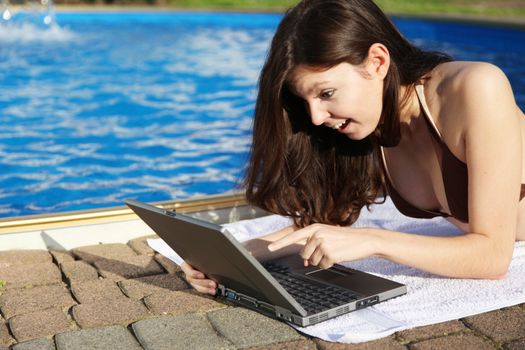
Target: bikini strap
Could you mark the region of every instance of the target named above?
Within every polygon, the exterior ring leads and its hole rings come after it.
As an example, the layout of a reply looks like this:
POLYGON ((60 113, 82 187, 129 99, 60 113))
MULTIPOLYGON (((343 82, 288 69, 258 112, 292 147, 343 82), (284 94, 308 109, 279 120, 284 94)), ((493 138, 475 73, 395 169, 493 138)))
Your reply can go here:
POLYGON ((389 170, 387 166, 386 159, 383 146, 380 146, 381 159, 383 167, 386 177, 391 184, 392 184, 392 179, 389 170))
POLYGON ((430 111, 426 102, 426 100, 424 92, 424 88, 423 84, 417 84, 419 85, 415 85, 415 88, 416 94, 421 105, 423 109, 426 120, 429 122, 432 127, 432 128, 441 141, 443 142, 443 138, 441 133, 437 127, 431 115, 430 111))

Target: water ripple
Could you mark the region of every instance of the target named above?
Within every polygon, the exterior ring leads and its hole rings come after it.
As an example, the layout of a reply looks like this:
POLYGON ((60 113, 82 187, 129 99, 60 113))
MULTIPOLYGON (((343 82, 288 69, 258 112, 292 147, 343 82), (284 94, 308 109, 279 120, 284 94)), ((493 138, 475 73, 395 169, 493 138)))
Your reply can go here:
MULTIPOLYGON (((43 29, 33 23, 19 24, 15 27, 0 26, 0 82, 2 89, 0 98, 0 216, 12 216, 121 205, 124 199, 130 197, 146 201, 156 201, 227 192, 237 188, 243 175, 251 140, 252 119, 258 74, 266 54, 273 33, 280 19, 280 15, 202 13, 182 14, 66 14, 56 16, 62 27, 43 29)), ((500 47, 517 47, 509 43, 523 42, 523 31, 497 31, 502 39, 485 41, 471 28, 452 28, 430 21, 401 21, 397 23, 413 41, 427 48, 446 50, 460 59, 488 60, 500 65, 510 76, 520 107, 525 105, 525 76, 522 50, 508 51, 500 47), (467 38, 456 35, 463 31, 470 33, 467 38)), ((484 26, 476 29, 487 37, 494 38, 484 26)))

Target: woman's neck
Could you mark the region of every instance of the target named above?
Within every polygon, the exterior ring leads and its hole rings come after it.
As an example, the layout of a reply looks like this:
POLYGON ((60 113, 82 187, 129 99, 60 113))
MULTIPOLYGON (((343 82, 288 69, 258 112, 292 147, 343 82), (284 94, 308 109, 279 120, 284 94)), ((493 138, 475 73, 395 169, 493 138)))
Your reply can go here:
POLYGON ((410 85, 408 86, 402 85, 399 92, 400 100, 400 114, 399 112, 400 123, 410 125, 412 121, 420 117, 422 112, 418 97, 415 90, 415 85, 410 85))
POLYGON ((399 111, 400 124, 401 140, 400 144, 410 143, 416 135, 421 126, 417 121, 420 121, 423 113, 417 94, 415 90, 415 85, 410 85, 406 86, 401 86, 399 93, 400 99, 400 113, 399 111))

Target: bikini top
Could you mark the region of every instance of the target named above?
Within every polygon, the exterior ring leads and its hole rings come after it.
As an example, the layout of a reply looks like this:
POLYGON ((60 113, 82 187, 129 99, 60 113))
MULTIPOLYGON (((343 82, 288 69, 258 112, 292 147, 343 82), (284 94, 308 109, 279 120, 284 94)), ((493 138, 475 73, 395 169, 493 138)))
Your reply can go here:
MULTIPOLYGON (((382 161, 386 176, 387 191, 397 209, 403 214, 410 217, 419 218, 431 218, 439 216, 447 217, 451 216, 465 223, 468 223, 468 174, 467 165, 456 157, 450 150, 443 140, 442 136, 432 118, 424 96, 424 89, 423 85, 416 85, 415 90, 424 113, 425 119, 429 125, 431 133, 437 142, 439 148, 437 154, 441 169, 446 199, 451 213, 447 213, 437 210, 428 210, 416 207, 404 199, 393 187, 387 167, 383 148, 381 146, 382 161)), ((521 184, 521 188, 520 201, 525 195, 525 184, 521 184)))

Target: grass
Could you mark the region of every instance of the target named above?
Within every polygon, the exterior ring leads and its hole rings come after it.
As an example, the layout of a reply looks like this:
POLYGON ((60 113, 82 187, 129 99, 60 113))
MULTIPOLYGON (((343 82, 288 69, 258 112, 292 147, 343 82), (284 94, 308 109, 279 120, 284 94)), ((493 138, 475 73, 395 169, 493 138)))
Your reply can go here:
POLYGON ((508 17, 525 17, 525 5, 522 0, 508 1, 510 0, 493 0, 489 1, 471 0, 434 0, 430 1, 420 0, 377 0, 376 3, 387 12, 395 13, 414 14, 424 14, 428 13, 437 14, 450 14, 473 15, 489 16, 508 17))
POLYGON ((0 290, 4 288, 7 284, 7 282, 3 280, 0 280, 0 290))
MULTIPOLYGON (((403 14, 449 14, 472 15, 506 17, 525 17, 525 7, 524 0, 376 0, 376 2, 385 12, 403 14)), ((282 11, 296 4, 297 0, 168 0, 168 4, 175 7, 198 8, 235 9, 277 11, 282 11)))

